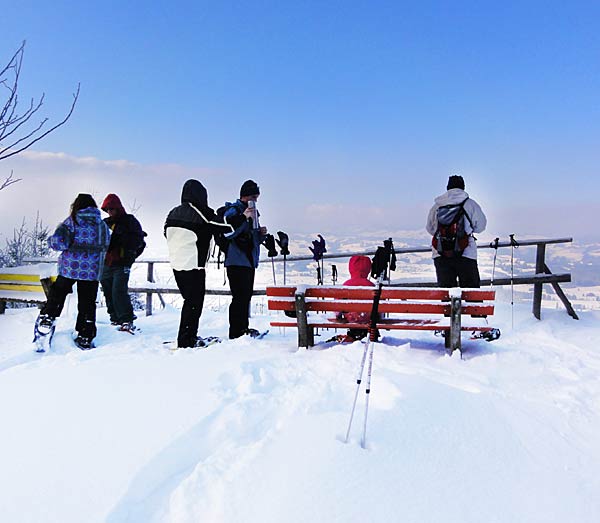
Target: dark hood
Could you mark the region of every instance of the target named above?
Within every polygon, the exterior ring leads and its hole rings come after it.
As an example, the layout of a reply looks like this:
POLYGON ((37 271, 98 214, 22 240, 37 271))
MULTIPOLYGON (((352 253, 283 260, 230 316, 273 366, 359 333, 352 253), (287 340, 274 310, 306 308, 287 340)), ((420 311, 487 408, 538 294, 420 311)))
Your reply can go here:
POLYGON ((181 202, 184 203, 189 202, 195 206, 204 208, 208 207, 208 196, 206 188, 197 180, 192 179, 185 182, 182 191, 181 202))

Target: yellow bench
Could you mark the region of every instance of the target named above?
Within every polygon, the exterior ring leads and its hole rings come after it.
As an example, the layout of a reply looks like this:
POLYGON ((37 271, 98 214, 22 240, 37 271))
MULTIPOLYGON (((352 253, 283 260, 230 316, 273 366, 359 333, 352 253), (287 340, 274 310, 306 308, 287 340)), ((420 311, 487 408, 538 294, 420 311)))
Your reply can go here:
POLYGON ((47 277, 41 278, 39 274, 19 272, 16 268, 2 268, 0 271, 0 315, 5 312, 7 302, 13 302, 42 304, 46 302, 50 286, 56 280, 56 276, 47 277))

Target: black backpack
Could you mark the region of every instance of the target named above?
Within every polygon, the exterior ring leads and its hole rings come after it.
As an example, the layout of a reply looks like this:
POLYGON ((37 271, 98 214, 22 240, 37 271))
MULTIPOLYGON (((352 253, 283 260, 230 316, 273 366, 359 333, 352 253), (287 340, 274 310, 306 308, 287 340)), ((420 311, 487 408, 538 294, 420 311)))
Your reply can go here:
POLYGON ((147 232, 142 231, 143 236, 142 237, 135 251, 135 255, 136 259, 142 254, 145 249, 147 245, 144 239, 143 238, 147 236, 147 232))
POLYGON ((464 219, 466 217, 473 229, 472 223, 470 218, 464 209, 464 205, 468 198, 458 204, 452 204, 439 207, 437 211, 437 218, 438 224, 437 229, 432 239, 432 245, 437 251, 441 255, 445 257, 461 257, 464 250, 467 246, 469 242, 469 236, 465 231, 464 219))
MULTIPOLYGON (((215 233, 214 238, 216 246, 218 247, 220 252, 219 257, 220 259, 220 253, 223 253, 224 257, 226 255, 229 244, 229 240, 225 236, 224 232, 215 233)), ((217 216, 222 220, 226 211, 232 204, 227 204, 218 208, 216 211, 217 216)))

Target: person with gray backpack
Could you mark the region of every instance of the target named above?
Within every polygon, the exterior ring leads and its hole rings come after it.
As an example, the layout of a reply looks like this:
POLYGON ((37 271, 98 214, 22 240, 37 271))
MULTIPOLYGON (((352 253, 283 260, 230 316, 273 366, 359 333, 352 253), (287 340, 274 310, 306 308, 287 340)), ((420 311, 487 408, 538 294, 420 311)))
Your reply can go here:
POLYGON ((486 217, 478 203, 465 192, 465 185, 463 177, 459 175, 453 175, 449 177, 446 192, 435 198, 435 202, 428 215, 426 229, 432 236, 432 255, 436 271, 438 286, 448 288, 460 286, 462 288, 480 288, 480 278, 477 262, 477 248, 475 234, 485 231, 487 223, 486 217))

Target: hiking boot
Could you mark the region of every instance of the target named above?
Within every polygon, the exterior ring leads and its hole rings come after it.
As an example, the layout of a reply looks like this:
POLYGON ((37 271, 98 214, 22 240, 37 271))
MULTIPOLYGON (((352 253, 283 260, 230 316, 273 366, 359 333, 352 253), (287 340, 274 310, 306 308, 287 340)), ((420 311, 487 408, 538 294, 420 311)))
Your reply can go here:
POLYGON ((76 345, 81 349, 84 350, 88 350, 93 348, 92 338, 79 335, 78 335, 75 340, 74 339, 76 345))
POLYGON ((40 314, 37 325, 39 331, 49 331, 55 326, 56 318, 51 316, 47 314, 40 314))
POLYGON ((177 349, 196 348, 202 348, 206 346, 206 344, 202 337, 197 337, 195 341, 191 345, 189 342, 180 344, 179 343, 177 349))
POLYGON ((243 333, 246 335, 248 335, 253 338, 259 337, 261 333, 257 329, 249 328, 243 333))

